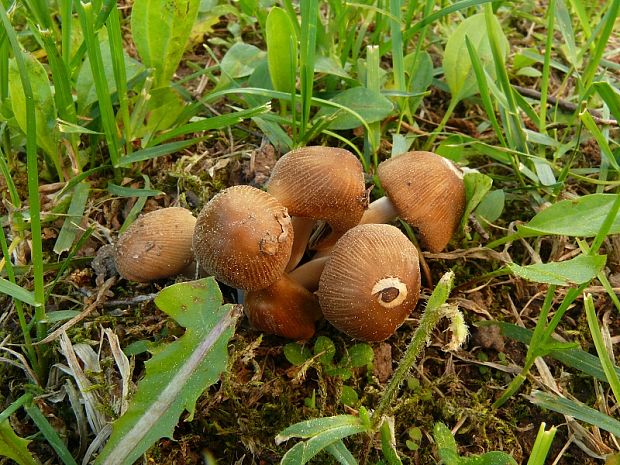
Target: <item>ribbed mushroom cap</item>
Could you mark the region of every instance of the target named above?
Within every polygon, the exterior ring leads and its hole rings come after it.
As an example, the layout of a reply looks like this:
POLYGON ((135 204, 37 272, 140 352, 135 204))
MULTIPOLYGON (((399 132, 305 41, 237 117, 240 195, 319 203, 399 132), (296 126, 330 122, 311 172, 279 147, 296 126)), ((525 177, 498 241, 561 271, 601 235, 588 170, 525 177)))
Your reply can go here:
POLYGON ((290 256, 293 234, 290 218, 286 209, 271 195, 253 187, 244 185, 227 188, 212 198, 199 214, 193 236, 193 243, 196 259, 204 270, 229 286, 247 290, 262 289, 274 283, 283 273, 290 256))
POLYGON ((399 217, 418 230, 422 247, 434 252, 439 252, 447 245, 459 224, 465 208, 465 189, 461 172, 448 160, 432 152, 412 151, 392 158, 381 163, 378 168, 378 175, 384 190, 398 212, 399 217))
POLYGON ((346 149, 317 146, 311 146, 290 151, 279 159, 274 167, 266 190, 276 197, 288 210, 290 215, 326 221, 335 232, 343 232, 358 224, 361 217, 368 204, 362 166, 358 159, 346 149))
POLYGON ((119 238, 114 251, 114 260, 119 274, 128 280, 140 282, 145 282, 174 276, 181 273, 193 260, 192 243, 192 237, 196 219, 189 210, 178 207, 170 207, 153 211, 140 216, 119 238))
POLYGON ((318 296, 324 316, 333 326, 352 337, 367 341, 378 341, 386 339, 401 325, 417 303, 420 289, 420 275, 417 249, 397 227, 384 224, 365 224, 351 229, 340 238, 333 249, 320 278, 318 296))
POLYGON ((316 296, 300 285, 283 275, 280 279, 270 286, 264 289, 248 292, 245 297, 244 310, 251 324, 258 330, 296 340, 306 340, 312 337, 315 331, 315 322, 322 317, 320 306, 316 296))

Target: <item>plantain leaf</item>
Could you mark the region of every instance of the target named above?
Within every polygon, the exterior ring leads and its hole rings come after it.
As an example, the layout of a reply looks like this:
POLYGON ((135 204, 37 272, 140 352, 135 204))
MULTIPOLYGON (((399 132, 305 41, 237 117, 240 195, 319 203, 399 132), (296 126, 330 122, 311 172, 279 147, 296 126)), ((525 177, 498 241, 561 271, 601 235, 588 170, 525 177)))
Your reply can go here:
MULTIPOLYGON (((378 92, 364 87, 354 87, 343 91, 330 100, 352 110, 360 115, 367 123, 371 123, 379 121, 387 117, 393 111, 393 106, 389 99, 378 92)), ((315 115, 318 117, 332 115, 337 112, 334 118, 329 125, 329 129, 340 130, 352 129, 362 125, 361 121, 349 112, 343 110, 330 107, 324 107, 315 115)))
POLYGON ((0 423, 0 456, 7 457, 20 465, 39 465, 39 462, 34 459, 34 458, 26 446, 31 442, 18 436, 13 430, 8 420, 6 420, 0 423))
POLYGON ((266 24, 266 35, 267 55, 269 67, 269 72, 274 89, 280 91, 290 93, 295 89, 295 75, 297 68, 297 42, 293 25, 290 18, 284 9, 277 7, 273 7, 268 14, 266 24))
POLYGON ((522 266, 513 263, 508 265, 508 268, 515 274, 527 280, 542 283, 566 286, 573 284, 580 284, 585 283, 591 280, 601 271, 605 264, 606 260, 606 255, 580 255, 572 259, 561 262, 544 263, 522 266))
MULTIPOLYGON (((465 38, 468 37, 470 42, 474 47, 483 66, 490 76, 495 76, 495 69, 484 13, 479 13, 464 20, 454 31, 447 41, 444 52, 443 63, 444 75, 453 99, 461 100, 477 93, 478 85, 472 67, 472 63, 468 52, 465 38)), ((492 20, 497 23, 496 33, 501 34, 499 45, 501 54, 506 58, 509 47, 507 39, 503 34, 498 19, 493 16, 492 20)))
POLYGON ((216 382, 227 364, 227 344, 234 331, 234 324, 240 313, 237 306, 222 305, 222 294, 212 277, 192 282, 176 284, 161 291, 155 300, 158 307, 187 329, 185 334, 159 352, 146 363, 146 375, 141 382, 127 412, 114 423, 112 435, 95 463, 109 465, 131 464, 159 438, 173 436, 174 429, 183 411, 187 410, 191 419, 198 398, 205 389, 216 382))
POLYGON ((177 69, 197 16, 200 0, 137 0, 133 3, 131 18, 131 29, 134 42, 144 65, 154 70, 154 88, 167 86, 177 69))
MULTIPOLYGON (((52 157, 56 157, 56 151, 58 132, 55 127, 56 119, 56 109, 50 83, 45 69, 41 63, 29 53, 22 52, 28 72, 34 98, 36 125, 37 129, 36 134, 37 145, 52 157)), ((9 90, 10 100, 15 118, 22 131, 26 132, 26 99, 16 60, 12 58, 9 63, 9 90)))
MULTIPOLYGON (((526 225, 518 226, 519 233, 524 237, 543 235, 561 235, 583 237, 595 237, 600 229, 616 198, 616 194, 591 194, 582 196, 577 199, 557 202, 539 213, 526 225)), ((609 230, 609 234, 620 234, 620 215, 618 215, 609 230)))

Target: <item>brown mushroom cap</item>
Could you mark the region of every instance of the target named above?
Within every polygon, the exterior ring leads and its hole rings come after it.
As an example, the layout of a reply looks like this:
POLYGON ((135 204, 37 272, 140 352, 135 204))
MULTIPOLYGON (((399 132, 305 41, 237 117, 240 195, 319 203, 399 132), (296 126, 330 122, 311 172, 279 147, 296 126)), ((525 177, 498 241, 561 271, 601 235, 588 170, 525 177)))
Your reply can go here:
POLYGON ((204 270, 226 284, 243 290, 253 290, 265 288, 273 283, 282 275, 290 257, 293 235, 290 218, 285 207, 271 195, 253 187, 244 185, 227 188, 212 198, 199 214, 193 236, 193 242, 196 259, 204 270))
POLYGON ((399 217, 418 230, 422 247, 434 252, 439 252, 447 245, 459 224, 465 208, 466 201, 464 184, 461 172, 448 160, 432 152, 412 151, 392 158, 381 163, 378 168, 378 176, 385 191, 397 212, 399 217))
POLYGON ((119 274, 130 281, 145 282, 174 276, 181 273, 193 260, 192 239, 196 219, 189 210, 178 207, 171 207, 153 211, 140 216, 119 238, 114 251, 114 260, 119 274))
POLYGON ((316 296, 300 285, 284 275, 280 279, 270 286, 264 289, 247 292, 244 303, 244 310, 253 327, 259 330, 291 339, 300 340, 306 340, 313 336, 315 331, 315 322, 323 316, 316 296))
POLYGON ((273 169, 266 190, 276 197, 288 210, 290 215, 326 221, 335 231, 343 232, 358 224, 367 206, 367 200, 362 165, 352 153, 345 149, 317 146, 311 146, 290 151, 279 159, 273 169))
POLYGON ((324 316, 335 327, 352 337, 368 341, 378 341, 386 339, 401 325, 417 303, 420 289, 420 275, 417 249, 397 227, 384 224, 368 224, 358 226, 350 230, 339 239, 331 253, 320 278, 318 296, 324 316))

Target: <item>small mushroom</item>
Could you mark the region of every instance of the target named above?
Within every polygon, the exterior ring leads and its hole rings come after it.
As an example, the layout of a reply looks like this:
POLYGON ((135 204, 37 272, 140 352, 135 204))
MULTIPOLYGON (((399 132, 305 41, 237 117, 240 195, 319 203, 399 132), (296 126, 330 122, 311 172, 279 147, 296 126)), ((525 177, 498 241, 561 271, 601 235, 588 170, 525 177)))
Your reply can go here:
POLYGON ((369 224, 357 226, 346 233, 340 238, 333 249, 320 278, 318 294, 320 304, 325 318, 336 328, 354 338, 369 341, 381 341, 393 334, 411 312, 418 300, 420 288, 420 273, 417 249, 397 227, 384 224, 369 224))
POLYGON ((322 316, 318 300, 315 295, 291 279, 287 275, 283 275, 280 279, 270 286, 264 289, 247 292, 244 303, 244 310, 250 322, 256 329, 269 333, 296 340, 306 340, 313 336, 315 331, 315 324, 322 316))
POLYGON ((451 161, 431 152, 413 151, 392 158, 381 163, 378 168, 378 176, 387 195, 371 203, 361 220, 360 224, 377 223, 386 223, 399 216, 418 231, 422 247, 434 252, 438 252, 445 248, 458 226, 464 211, 466 199, 462 174, 451 161))
POLYGON ((332 243, 346 231, 359 223, 368 204, 362 165, 352 153, 345 149, 317 146, 310 146, 288 152, 277 161, 273 169, 266 190, 274 196, 288 209, 289 213, 295 220, 295 242, 287 270, 293 270, 301 259, 316 220, 323 220, 331 227, 332 235, 324 244, 332 243))
POLYGON ((199 214, 193 236, 193 244, 196 258, 203 269, 227 285, 245 290, 256 290, 266 288, 280 278, 289 260, 293 238, 293 231, 287 209, 271 195, 254 187, 243 185, 225 189, 212 198, 199 214))
POLYGON ((178 207, 169 207, 150 212, 140 216, 119 238, 114 250, 114 260, 117 270, 121 276, 131 281, 146 282, 178 275, 189 266, 193 259, 192 238, 196 219, 189 210, 178 207))

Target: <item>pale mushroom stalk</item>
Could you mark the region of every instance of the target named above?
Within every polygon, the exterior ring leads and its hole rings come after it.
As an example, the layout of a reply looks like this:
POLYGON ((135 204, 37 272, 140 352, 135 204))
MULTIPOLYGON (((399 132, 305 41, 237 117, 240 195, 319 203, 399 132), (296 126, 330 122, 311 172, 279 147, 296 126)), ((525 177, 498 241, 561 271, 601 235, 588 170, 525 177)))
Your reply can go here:
POLYGON ((288 277, 310 291, 313 292, 317 289, 321 274, 329 257, 327 256, 313 259, 305 263, 288 273, 288 277))
POLYGON ((286 268, 285 271, 288 272, 295 269, 304 256, 306 246, 311 235, 315 224, 315 219, 293 216, 291 218, 294 234, 291 256, 286 268))
POLYGON ((384 196, 370 203, 369 207, 364 213, 360 221, 360 224, 380 224, 389 223, 398 217, 398 213, 393 204, 387 196, 384 196))

